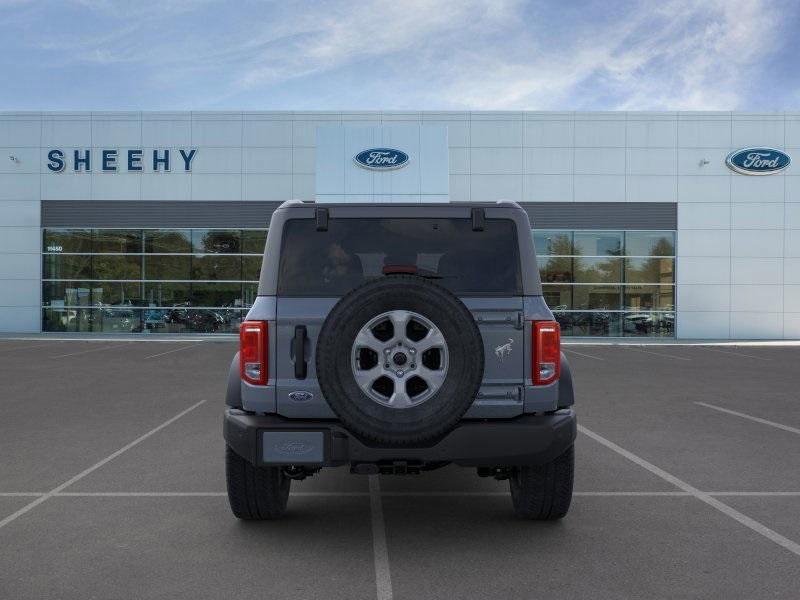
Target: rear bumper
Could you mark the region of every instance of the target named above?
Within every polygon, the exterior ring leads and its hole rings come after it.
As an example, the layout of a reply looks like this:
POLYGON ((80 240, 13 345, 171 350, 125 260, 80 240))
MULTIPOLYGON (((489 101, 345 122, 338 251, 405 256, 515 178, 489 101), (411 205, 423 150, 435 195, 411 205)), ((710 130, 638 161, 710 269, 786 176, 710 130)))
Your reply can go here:
POLYGON ((337 421, 287 419, 276 415, 252 415, 238 409, 227 408, 224 419, 224 439, 237 454, 256 465, 334 466, 364 463, 390 463, 398 461, 421 464, 440 462, 450 462, 464 466, 490 467, 543 464, 560 455, 573 444, 578 429, 574 410, 565 409, 546 415, 526 415, 506 420, 463 421, 442 439, 426 447, 379 447, 368 445, 351 434, 337 421))

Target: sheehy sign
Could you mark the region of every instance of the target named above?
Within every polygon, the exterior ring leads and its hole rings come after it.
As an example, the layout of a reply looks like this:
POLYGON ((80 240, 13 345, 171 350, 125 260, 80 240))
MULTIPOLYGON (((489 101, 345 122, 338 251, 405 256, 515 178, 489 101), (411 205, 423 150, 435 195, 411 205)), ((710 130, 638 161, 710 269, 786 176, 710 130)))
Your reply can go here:
POLYGON ((197 148, 188 148, 156 149, 145 151, 141 149, 129 149, 125 150, 111 149, 76 149, 68 152, 62 149, 55 148, 48 151, 47 156, 47 167, 50 172, 59 173, 68 170, 75 172, 90 172, 94 171, 111 173, 120 171, 129 172, 189 172, 197 152, 197 148))

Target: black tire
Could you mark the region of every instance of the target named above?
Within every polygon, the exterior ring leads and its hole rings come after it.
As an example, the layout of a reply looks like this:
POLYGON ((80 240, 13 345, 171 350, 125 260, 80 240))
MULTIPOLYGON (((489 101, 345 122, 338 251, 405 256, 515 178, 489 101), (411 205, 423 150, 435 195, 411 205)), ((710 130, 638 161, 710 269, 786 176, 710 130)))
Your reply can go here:
POLYGON ((226 446, 226 475, 228 498, 233 513, 237 518, 247 520, 268 520, 280 518, 285 512, 289 494, 291 480, 282 473, 279 467, 256 467, 234 452, 230 447, 226 446))
POLYGON ((397 446, 420 444, 441 436, 454 428, 475 399, 483 377, 484 363, 483 341, 473 316, 460 300, 446 289, 426 279, 411 275, 390 275, 363 285, 353 290, 341 299, 330 312, 319 334, 316 352, 316 373, 322 393, 345 427, 358 436, 379 443, 397 446), (435 394, 420 404, 402 409, 395 409, 376 402, 359 388, 351 370, 351 349, 358 331, 372 318, 391 310, 406 310, 416 312, 434 323, 446 340, 449 356, 448 371, 443 383, 435 394))
POLYGON ((533 520, 556 520, 564 517, 569 509, 572 497, 574 474, 574 446, 571 446, 567 451, 550 462, 539 466, 526 466, 517 468, 510 479, 511 496, 515 512, 521 518, 533 520))

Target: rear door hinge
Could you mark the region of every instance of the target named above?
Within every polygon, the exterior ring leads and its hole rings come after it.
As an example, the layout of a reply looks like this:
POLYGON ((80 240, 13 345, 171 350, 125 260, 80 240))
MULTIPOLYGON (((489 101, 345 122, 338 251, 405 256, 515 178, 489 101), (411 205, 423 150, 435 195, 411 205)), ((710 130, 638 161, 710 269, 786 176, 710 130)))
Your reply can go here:
POLYGON ((329 213, 327 208, 315 208, 316 231, 327 231, 328 229, 329 213))
POLYGON ((472 222, 472 231, 483 231, 485 227, 485 212, 483 208, 474 207, 471 212, 472 222))

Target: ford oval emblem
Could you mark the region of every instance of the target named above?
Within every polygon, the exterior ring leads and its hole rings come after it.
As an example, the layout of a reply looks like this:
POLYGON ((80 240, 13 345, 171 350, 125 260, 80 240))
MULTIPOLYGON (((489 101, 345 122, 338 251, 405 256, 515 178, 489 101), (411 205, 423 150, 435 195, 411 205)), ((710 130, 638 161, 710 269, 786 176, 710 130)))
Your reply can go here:
POLYGON ((311 392, 300 390, 302 391, 293 391, 288 394, 289 399, 293 401, 304 402, 308 401, 314 398, 311 392))
POLYGON ((314 446, 298 441, 287 441, 280 444, 273 445, 273 449, 280 454, 286 454, 300 456, 308 453, 314 450, 314 446))
POLYGON ((391 170, 400 168, 406 165, 409 160, 408 154, 400 150, 389 148, 371 148, 362 151, 354 156, 354 161, 360 166, 367 169, 376 170, 391 170))
POLYGON ((729 168, 739 173, 749 175, 767 175, 779 172, 785 169, 790 165, 791 161, 790 157, 782 151, 771 148, 754 147, 737 150, 728 155, 726 159, 726 163, 729 168))

